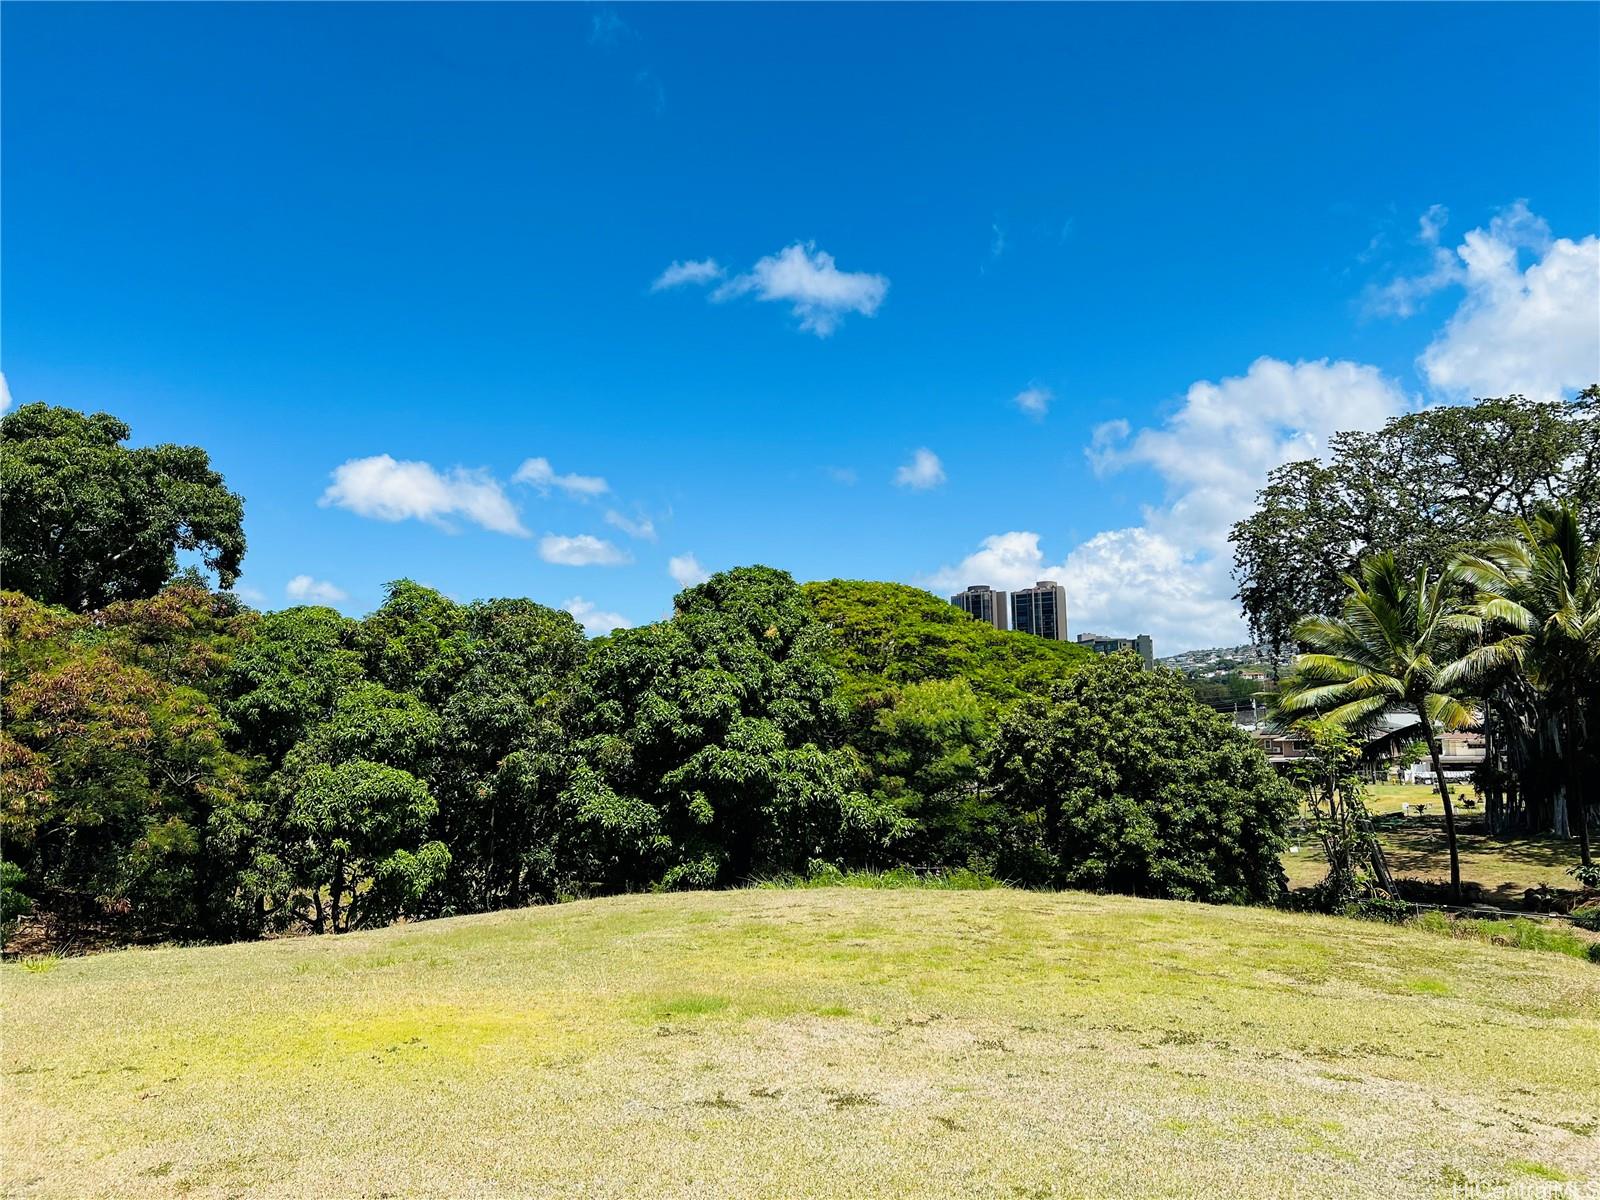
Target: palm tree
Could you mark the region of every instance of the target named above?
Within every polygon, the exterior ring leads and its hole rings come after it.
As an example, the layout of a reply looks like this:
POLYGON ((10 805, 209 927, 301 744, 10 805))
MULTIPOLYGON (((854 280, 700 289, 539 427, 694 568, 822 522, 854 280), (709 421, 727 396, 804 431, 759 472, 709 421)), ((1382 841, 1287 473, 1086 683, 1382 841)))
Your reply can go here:
POLYGON ((1461 897, 1460 869, 1453 803, 1442 767, 1437 729, 1459 729, 1473 722, 1473 713, 1450 689, 1453 647, 1460 632, 1460 612, 1454 601, 1451 572, 1432 579, 1425 568, 1408 578, 1390 553, 1372 555, 1360 565, 1360 578, 1345 576, 1348 591, 1340 616, 1310 616, 1297 623, 1293 636, 1310 651, 1297 657, 1294 676, 1286 683, 1280 711, 1289 714, 1316 712, 1336 724, 1360 728, 1391 712, 1410 712, 1418 716, 1444 809, 1452 896, 1461 897))
POLYGON ((1569 504, 1543 506, 1531 521, 1519 521, 1515 535, 1486 545, 1476 554, 1459 556, 1453 568, 1478 590, 1478 599, 1469 608, 1465 624, 1483 640, 1452 669, 1451 678, 1471 682, 1489 679, 1508 670, 1518 671, 1545 699, 1562 725, 1562 751, 1569 822, 1578 834, 1582 864, 1592 865, 1585 798, 1581 793, 1585 710, 1600 691, 1600 546, 1585 543, 1577 510, 1569 504))

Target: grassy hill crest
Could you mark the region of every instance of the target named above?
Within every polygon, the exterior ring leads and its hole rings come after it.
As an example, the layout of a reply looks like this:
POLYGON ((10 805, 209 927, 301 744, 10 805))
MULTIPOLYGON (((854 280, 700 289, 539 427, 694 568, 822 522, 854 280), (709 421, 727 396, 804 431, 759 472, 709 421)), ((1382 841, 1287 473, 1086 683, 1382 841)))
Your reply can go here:
POLYGON ((38 1196, 580 1195, 793 1196, 1014 1195, 1281 1196, 1286 1178, 1305 1196, 1446 1196, 1454 1186, 1593 1178, 1600 1170, 1600 970, 1578 961, 1347 920, 1071 893, 832 889, 638 895, 432 922, 331 938, 124 952, 5 971, 3 1191, 38 1196))

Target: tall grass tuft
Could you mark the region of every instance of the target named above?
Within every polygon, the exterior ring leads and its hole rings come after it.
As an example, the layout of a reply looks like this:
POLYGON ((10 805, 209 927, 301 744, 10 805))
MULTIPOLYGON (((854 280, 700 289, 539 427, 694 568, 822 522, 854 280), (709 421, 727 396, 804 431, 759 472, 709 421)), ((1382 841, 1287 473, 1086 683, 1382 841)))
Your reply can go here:
POLYGON ((1593 947, 1600 945, 1556 924, 1536 921, 1524 918, 1500 919, 1453 918, 1443 912, 1425 912, 1405 922, 1410 927, 1461 940, 1473 940, 1523 949, 1555 952, 1593 961, 1600 961, 1594 954, 1593 947))
POLYGON ((1007 883, 985 872, 964 867, 916 871, 903 866, 884 871, 861 869, 844 869, 830 863, 813 863, 805 875, 783 875, 758 881, 756 886, 766 888, 822 888, 915 889, 963 891, 987 890, 1009 887, 1007 883))

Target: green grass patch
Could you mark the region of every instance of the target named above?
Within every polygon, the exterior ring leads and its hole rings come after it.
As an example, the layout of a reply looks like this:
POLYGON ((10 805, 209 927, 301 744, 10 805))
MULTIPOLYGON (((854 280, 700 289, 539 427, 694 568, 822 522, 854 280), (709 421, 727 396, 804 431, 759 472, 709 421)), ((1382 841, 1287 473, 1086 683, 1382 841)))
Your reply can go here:
POLYGON ((1586 960, 1592 959, 1592 947, 1600 943, 1553 921, 1538 921, 1526 918, 1496 919, 1454 917, 1442 912, 1426 912, 1406 921, 1409 927, 1456 939, 1482 942, 1524 950, 1548 951, 1586 960))
POLYGON ((652 1001, 647 1008, 652 1017, 664 1019, 676 1017, 703 1016, 721 1012, 729 1008, 731 1001, 724 996, 695 994, 676 996, 652 1001))
POLYGON ((0 1194, 45 1199, 99 1197, 518 1196, 887 1198, 924 1195, 1279 1198, 1288 1179, 1302 1200, 1438 1195, 1446 1181, 1600 1176, 1600 972, 1563 954, 1533 954, 1428 929, 1270 911, 1000 888, 818 886, 617 897, 317 939, 127 952, 0 968, 0 1071, 8 1112, 0 1133, 0 1194))
POLYGON ((1509 1168, 1519 1174, 1537 1179, 1559 1182, 1567 1182, 1571 1177, 1566 1173, 1534 1161, 1516 1159, 1507 1164, 1509 1168))
POLYGON ((1449 984, 1442 980, 1425 978, 1415 978, 1404 981, 1407 990, 1415 994, 1445 996, 1451 994, 1451 989, 1449 984))
POLYGON ((821 864, 804 876, 782 876, 759 882, 758 887, 790 889, 825 888, 850 888, 894 890, 909 889, 956 891, 981 891, 1009 887, 1005 882, 986 873, 966 868, 954 868, 925 871, 916 871, 903 867, 880 871, 857 869, 846 870, 830 864, 821 864))

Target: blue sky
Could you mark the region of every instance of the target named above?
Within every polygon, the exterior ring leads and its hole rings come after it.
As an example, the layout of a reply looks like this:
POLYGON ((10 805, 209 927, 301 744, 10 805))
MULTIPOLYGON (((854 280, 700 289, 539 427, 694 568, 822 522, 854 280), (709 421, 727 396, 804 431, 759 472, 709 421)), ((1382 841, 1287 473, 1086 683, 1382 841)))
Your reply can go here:
POLYGON ((594 630, 657 619, 696 572, 759 560, 807 577, 1011 586, 1052 575, 1068 586, 1073 632, 1153 633, 1159 653, 1242 638, 1222 541, 1268 468, 1316 449, 1332 431, 1476 394, 1563 395, 1600 376, 1600 101, 1593 79, 1600 6, 1396 6, 78 6, 9 4, 4 10, 4 368, 11 399, 111 410, 132 423, 135 440, 201 443, 247 504, 246 595, 268 607, 327 596, 353 614, 379 603, 386 580, 409 575, 461 598, 520 594, 580 612, 594 630))

